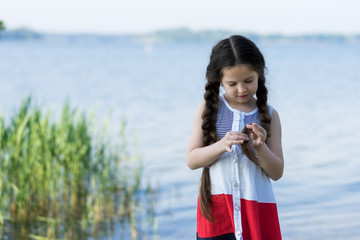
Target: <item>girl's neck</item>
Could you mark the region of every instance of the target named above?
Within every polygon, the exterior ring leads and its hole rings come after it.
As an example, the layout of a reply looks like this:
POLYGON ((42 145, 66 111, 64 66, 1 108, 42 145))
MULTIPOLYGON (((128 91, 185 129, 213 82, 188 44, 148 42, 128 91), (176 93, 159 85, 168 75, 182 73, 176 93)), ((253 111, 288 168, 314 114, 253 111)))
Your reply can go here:
POLYGON ((256 100, 253 96, 248 102, 244 103, 240 103, 233 101, 228 97, 227 98, 226 93, 223 95, 225 99, 231 107, 242 112, 248 113, 253 111, 255 110, 257 106, 256 104, 256 100))

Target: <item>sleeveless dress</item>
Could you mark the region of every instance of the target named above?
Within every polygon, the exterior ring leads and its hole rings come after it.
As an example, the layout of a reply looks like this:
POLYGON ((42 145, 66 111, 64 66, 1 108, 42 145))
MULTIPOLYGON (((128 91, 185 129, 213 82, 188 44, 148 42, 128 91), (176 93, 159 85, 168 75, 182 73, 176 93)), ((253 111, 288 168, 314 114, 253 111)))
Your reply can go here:
MULTIPOLYGON (((211 209, 214 219, 214 223, 209 222, 202 214, 199 203, 197 209, 197 240, 277 240, 281 239, 281 235, 276 204, 270 179, 261 168, 246 157, 239 146, 232 145, 233 153, 225 152, 218 160, 211 164, 210 171, 212 202, 211 209)), ((231 107, 226 100, 222 93, 221 95, 217 121, 216 125, 219 138, 223 138, 228 131, 240 131, 247 124, 256 123, 260 122, 257 108, 249 113, 242 112, 231 107)), ((273 108, 269 106, 270 114, 272 113, 273 108)))

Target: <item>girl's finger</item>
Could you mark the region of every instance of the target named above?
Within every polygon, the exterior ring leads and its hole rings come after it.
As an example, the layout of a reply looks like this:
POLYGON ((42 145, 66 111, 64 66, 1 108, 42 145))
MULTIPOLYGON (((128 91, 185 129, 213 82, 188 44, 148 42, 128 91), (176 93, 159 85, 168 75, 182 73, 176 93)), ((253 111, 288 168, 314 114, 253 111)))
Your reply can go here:
POLYGON ((244 142, 244 140, 232 140, 234 141, 229 141, 229 145, 228 146, 236 145, 241 144, 245 143, 244 142))
POLYGON ((254 127, 251 129, 259 131, 264 130, 263 127, 255 123, 252 123, 251 127, 252 126, 254 127))
POLYGON ((251 137, 254 141, 255 140, 258 138, 258 135, 254 133, 251 133, 251 137))
POLYGON ((260 137, 265 135, 262 133, 264 132, 262 132, 257 129, 253 129, 253 133, 260 137))
POLYGON ((244 134, 229 134, 229 135, 225 137, 229 140, 249 140, 249 139, 248 135, 244 134))
POLYGON ((225 147, 225 148, 227 152, 232 153, 232 151, 230 147, 228 146, 225 147))
POLYGON ((252 125, 247 125, 249 129, 251 129, 253 132, 254 133, 259 136, 263 136, 261 137, 266 138, 266 130, 261 126, 255 123, 250 124, 252 125))
POLYGON ((249 139, 248 135, 244 134, 246 135, 241 135, 237 136, 236 140, 240 140, 245 141, 243 140, 247 141, 249 140, 249 139))

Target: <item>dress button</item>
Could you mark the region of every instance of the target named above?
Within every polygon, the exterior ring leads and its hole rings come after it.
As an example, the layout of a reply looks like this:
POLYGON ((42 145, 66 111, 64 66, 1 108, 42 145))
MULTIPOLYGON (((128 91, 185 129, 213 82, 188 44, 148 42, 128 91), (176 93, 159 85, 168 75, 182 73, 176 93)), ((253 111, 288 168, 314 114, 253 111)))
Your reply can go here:
POLYGON ((239 206, 236 206, 235 209, 237 211, 241 210, 240 209, 239 206))
POLYGON ((234 159, 234 163, 237 163, 237 159, 234 159))
POLYGON ((238 231, 235 233, 239 236, 241 233, 242 232, 238 231))
POLYGON ((238 187, 238 183, 236 183, 235 182, 234 187, 238 187))

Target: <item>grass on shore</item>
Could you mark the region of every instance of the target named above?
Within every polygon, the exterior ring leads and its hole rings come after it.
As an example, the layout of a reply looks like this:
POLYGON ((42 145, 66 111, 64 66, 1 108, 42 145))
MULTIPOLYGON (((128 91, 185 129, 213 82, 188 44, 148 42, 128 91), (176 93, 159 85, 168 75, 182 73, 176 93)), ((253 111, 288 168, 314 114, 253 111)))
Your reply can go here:
MULTIPOLYGON (((40 239, 85 239, 89 236, 96 237, 100 234, 108 235, 112 233, 114 224, 118 222, 125 222, 131 227, 131 239, 137 239, 139 228, 137 218, 143 214, 145 206, 141 206, 141 202, 154 202, 153 188, 141 189, 143 166, 140 158, 136 151, 130 149, 126 135, 126 120, 121 121, 121 130, 117 139, 108 136, 107 130, 109 126, 105 124, 102 132, 95 132, 94 116, 89 118, 85 114, 71 108, 68 103, 63 106, 61 115, 57 121, 53 121, 51 111, 44 112, 39 107, 31 107, 31 99, 27 98, 23 102, 20 109, 11 120, 9 124, 0 115, 0 238, 9 239, 15 235, 23 238, 40 239), (141 198, 149 198, 148 201, 141 201, 141 198), (105 223, 106 227, 98 228, 105 223)), ((147 208, 146 212, 153 217, 153 212, 147 208)))

